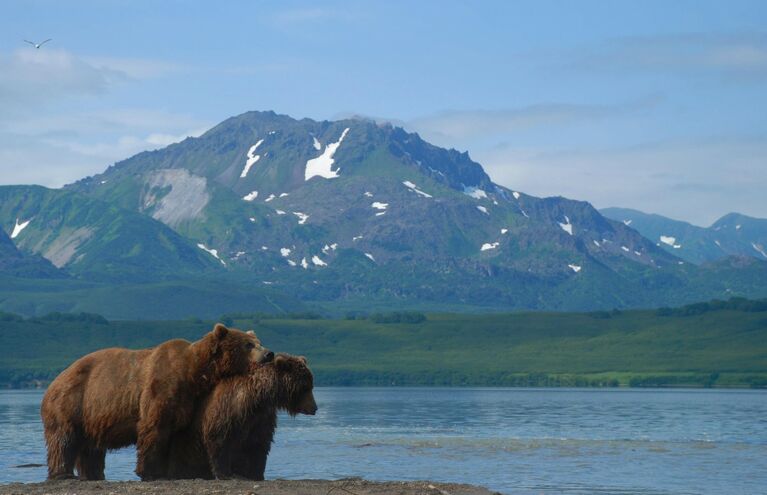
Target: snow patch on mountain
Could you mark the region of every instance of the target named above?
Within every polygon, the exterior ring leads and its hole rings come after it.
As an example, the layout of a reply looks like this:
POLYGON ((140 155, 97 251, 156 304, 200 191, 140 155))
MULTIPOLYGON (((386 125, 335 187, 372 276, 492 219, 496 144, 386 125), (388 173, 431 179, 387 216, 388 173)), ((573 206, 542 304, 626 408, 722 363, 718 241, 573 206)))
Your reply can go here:
POLYGON ((293 214, 299 218, 299 219, 298 223, 302 225, 306 222, 309 217, 310 216, 306 214, 301 212, 292 212, 293 214))
POLYGON ((369 197, 373 197, 373 194, 371 192, 367 191, 364 194, 364 196, 369 197))
POLYGON ((316 255, 315 254, 312 258, 312 263, 317 266, 327 266, 327 263, 325 262, 316 255))
POLYGON ((247 153, 247 158, 245 166, 242 171, 240 177, 243 178, 247 177, 247 175, 251 167, 260 159, 261 155, 255 155, 255 152, 264 140, 262 139, 257 142, 257 143, 250 147, 247 153))
POLYGON ((417 187, 416 184, 410 181, 404 181, 401 183, 411 190, 420 195, 427 198, 432 198, 432 196, 427 193, 424 192, 417 187))
POLYGON ((286 213, 285 211, 278 209, 276 209, 275 212, 279 215, 285 215, 286 213))
POLYGON ((492 243, 484 243, 481 247, 481 251, 483 251, 495 249, 499 246, 500 242, 496 242, 492 243))
POLYGON ((501 234, 506 234, 508 231, 508 229, 504 228, 503 228, 500 230, 501 234))
POLYGON ((475 199, 488 199, 487 193, 483 190, 474 186, 467 186, 463 185, 463 193, 466 195, 471 197, 475 199))
POLYGON ((573 264, 568 264, 568 267, 574 271, 572 272, 578 273, 582 268, 581 266, 573 264))
POLYGON ((333 171, 332 166, 334 162, 334 154, 348 133, 349 128, 346 128, 341 135, 338 142, 328 144, 321 155, 307 161, 305 171, 305 181, 317 176, 327 179, 331 179, 339 177, 340 169, 333 171))
POLYGON ((207 247, 203 244, 198 242, 197 247, 208 253, 221 262, 222 265, 226 266, 226 264, 223 259, 220 258, 216 249, 212 249, 207 247))
POLYGON ((29 224, 31 220, 32 219, 19 223, 19 219, 17 218, 15 222, 15 225, 11 234, 10 237, 12 239, 16 238, 29 224))
POLYGON ((565 216, 565 223, 558 223, 561 229, 568 233, 568 234, 572 236, 573 234, 573 225, 572 225, 568 216, 565 216))
POLYGON ((767 258, 767 254, 762 246, 757 245, 757 244, 752 242, 751 245, 752 247, 764 257, 767 258))
POLYGON ((660 237, 660 241, 670 246, 674 245, 676 241, 675 237, 671 236, 667 236, 661 235, 660 237))
POLYGON ((363 254, 371 260, 371 261, 375 262, 375 259, 371 253, 365 253, 363 254))
POLYGON ((633 220, 629 219, 625 220, 623 220, 624 225, 629 226, 630 226, 633 220))
POLYGON ((291 251, 291 249, 283 247, 283 248, 280 249, 280 252, 283 257, 287 257, 290 255, 291 251))
POLYGON ((386 210, 388 206, 388 203, 377 202, 373 202, 371 205, 372 208, 380 210, 386 210))
POLYGON ((308 263, 305 257, 303 258, 302 259, 301 264, 302 268, 307 269, 308 269, 308 263))
POLYGON ((475 207, 481 212, 485 214, 489 215, 489 213, 486 207, 480 205, 475 207))
POLYGON ((258 191, 253 191, 249 193, 242 198, 244 200, 250 202, 256 199, 258 195, 258 191))
POLYGON ((265 200, 265 202, 269 202, 276 198, 277 197, 273 194, 270 194, 265 200))
POLYGON ((320 151, 322 148, 322 146, 319 140, 314 136, 312 136, 313 140, 313 146, 315 150, 320 151))
POLYGON ((515 191, 513 191, 512 194, 515 199, 519 200, 520 196, 521 196, 519 192, 515 191))
POLYGON ((676 243, 676 238, 672 236, 667 236, 661 235, 660 237, 660 241, 665 244, 669 245, 675 249, 679 249, 682 247, 681 245, 676 243))

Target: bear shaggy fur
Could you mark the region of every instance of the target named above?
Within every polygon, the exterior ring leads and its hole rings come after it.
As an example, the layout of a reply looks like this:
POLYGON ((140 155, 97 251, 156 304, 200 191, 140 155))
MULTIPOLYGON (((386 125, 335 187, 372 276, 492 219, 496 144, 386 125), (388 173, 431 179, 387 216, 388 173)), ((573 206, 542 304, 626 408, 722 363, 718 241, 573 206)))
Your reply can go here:
POLYGON ((190 427, 175 435, 171 442, 168 478, 175 479, 224 479, 236 477, 263 481, 267 457, 271 446, 277 422, 277 410, 284 410, 293 416, 300 414, 315 415, 317 407, 313 394, 313 376, 304 358, 279 353, 272 363, 251 366, 251 372, 245 376, 238 376, 222 381, 205 400, 190 427))
POLYGON ((155 479, 166 473, 169 441, 173 433, 186 427, 191 421, 202 397, 206 396, 218 382, 230 376, 246 374, 253 362, 272 360, 273 354, 264 348, 252 332, 244 332, 217 324, 212 331, 193 343, 180 339, 171 340, 150 349, 136 350, 113 348, 97 351, 79 359, 60 374, 47 389, 41 405, 41 413, 48 452, 48 479, 73 478, 75 466, 81 479, 104 479, 104 462, 106 450, 120 448, 136 443, 138 455, 136 473, 143 479, 155 479))

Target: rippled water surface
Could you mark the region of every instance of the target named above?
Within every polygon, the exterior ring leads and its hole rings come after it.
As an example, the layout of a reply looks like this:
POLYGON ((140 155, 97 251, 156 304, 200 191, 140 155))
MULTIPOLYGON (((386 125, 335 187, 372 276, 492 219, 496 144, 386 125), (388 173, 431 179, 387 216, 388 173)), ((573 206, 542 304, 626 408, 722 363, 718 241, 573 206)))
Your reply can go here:
MULTIPOLYGON (((590 494, 594 493, 683 494, 767 494, 767 393, 757 391, 497 389, 371 388, 318 388, 315 394, 320 408, 316 417, 281 417, 266 474, 268 478, 336 478, 356 476, 377 480, 404 480, 423 479, 479 484, 507 494, 590 494)), ((43 391, 0 391, 0 481, 43 481, 46 468, 16 468, 21 464, 46 462, 39 409, 43 391)), ((135 450, 126 449, 108 454, 107 479, 134 479, 135 450)))

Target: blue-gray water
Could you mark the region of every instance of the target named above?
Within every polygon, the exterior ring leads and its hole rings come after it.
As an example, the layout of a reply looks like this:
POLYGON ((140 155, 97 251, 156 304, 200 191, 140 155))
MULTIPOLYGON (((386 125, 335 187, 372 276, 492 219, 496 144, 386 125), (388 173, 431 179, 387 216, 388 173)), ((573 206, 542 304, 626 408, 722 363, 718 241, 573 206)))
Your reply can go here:
MULTIPOLYGON (((767 494, 767 393, 754 391, 652 390, 319 388, 315 393, 320 409, 316 417, 281 417, 266 474, 268 478, 335 478, 358 476, 375 480, 407 480, 422 479, 478 484, 508 494, 585 494, 602 493, 673 494, 767 494)), ((39 410, 42 391, 0 391, 0 482, 44 480, 45 468, 13 468, 18 464, 46 462, 39 410)), ((107 461, 107 479, 135 479, 133 448, 109 454, 107 461)))

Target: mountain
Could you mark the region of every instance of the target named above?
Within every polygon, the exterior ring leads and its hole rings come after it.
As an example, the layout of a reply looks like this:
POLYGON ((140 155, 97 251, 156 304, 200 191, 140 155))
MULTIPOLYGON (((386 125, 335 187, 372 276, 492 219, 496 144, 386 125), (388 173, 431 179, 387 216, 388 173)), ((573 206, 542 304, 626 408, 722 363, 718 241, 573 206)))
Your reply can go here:
POLYGON ((43 257, 57 268, 77 277, 95 281, 142 281, 172 279, 180 276, 216 271, 221 266, 186 239, 162 223, 139 213, 122 209, 114 205, 68 191, 48 189, 40 186, 0 186, 0 224, 10 232, 16 247, 22 252, 43 257))
POLYGON ((606 217, 623 222, 636 230, 644 236, 656 242, 658 246, 683 259, 696 264, 722 259, 728 256, 749 256, 762 260, 767 260, 767 219, 758 219, 735 213, 727 214, 707 228, 695 226, 686 222, 670 219, 660 215, 644 213, 636 210, 621 208, 607 208, 599 211, 606 217))
MULTIPOLYGON (((26 255, 18 250, 11 238, 0 228, 0 275, 10 276, 14 277, 47 279, 48 278, 65 278, 66 275, 55 267, 48 261, 40 256, 26 255)), ((16 225, 10 234, 16 236, 23 227, 16 225)))
POLYGON ((200 136, 151 152, 144 152, 111 166, 103 173, 68 186, 67 192, 78 197, 86 196, 115 208, 156 220, 195 246, 230 280, 267 285, 306 301, 321 301, 332 307, 368 308, 377 305, 431 307, 452 306, 533 309, 585 309, 663 305, 722 296, 741 290, 765 292, 764 284, 754 287, 735 262, 721 280, 706 280, 707 267, 692 267, 624 223, 606 218, 588 203, 561 198, 538 198, 497 185, 468 154, 436 147, 401 128, 360 119, 333 121, 297 120, 270 112, 250 112, 228 119, 200 136))

